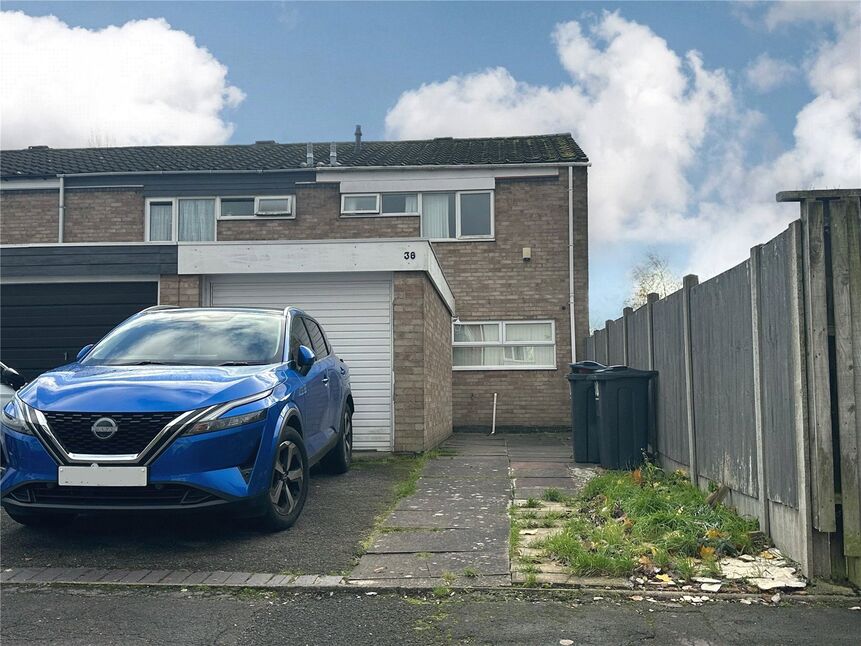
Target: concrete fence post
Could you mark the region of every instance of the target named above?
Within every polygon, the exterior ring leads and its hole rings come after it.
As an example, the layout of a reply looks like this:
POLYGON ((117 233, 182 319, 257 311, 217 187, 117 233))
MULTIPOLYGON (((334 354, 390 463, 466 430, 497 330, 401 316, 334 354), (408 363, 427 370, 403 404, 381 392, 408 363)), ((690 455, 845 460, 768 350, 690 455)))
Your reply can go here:
MULTIPOLYGON (((646 308, 647 364, 647 370, 654 370, 655 362, 655 342, 653 312, 653 306, 660 298, 657 293, 649 293, 647 296, 646 308)), ((652 379, 650 385, 650 400, 653 405, 649 423, 649 444, 653 453, 657 456, 658 450, 658 443, 657 439, 658 431, 657 427, 659 401, 657 379, 659 375, 656 379, 652 379)))
POLYGON ((633 312, 632 307, 624 307, 622 319, 623 329, 622 338, 623 336, 623 346, 622 350, 623 356, 623 365, 629 365, 630 356, 629 351, 629 341, 628 337, 629 331, 629 322, 630 316, 633 312))
POLYGON ((683 297, 682 301, 683 313, 683 331, 685 375, 686 409, 687 427, 689 446, 689 456, 690 478, 692 483, 698 487, 698 472, 696 442, 696 434, 694 400, 692 335, 691 326, 691 289, 698 284, 698 277, 694 275, 686 275, 683 279, 683 297))
POLYGON ((655 341, 653 315, 653 304, 661 299, 657 293, 649 293, 647 296, 647 342, 648 346, 647 363, 648 370, 654 370, 655 362, 655 341))
POLYGON ((761 271, 762 245, 756 245, 750 249, 750 281, 753 369, 753 394, 756 448, 755 456, 758 485, 759 511, 760 527, 766 534, 770 533, 769 507, 765 457, 766 448, 764 444, 764 422, 762 364, 763 359, 762 295, 761 271))

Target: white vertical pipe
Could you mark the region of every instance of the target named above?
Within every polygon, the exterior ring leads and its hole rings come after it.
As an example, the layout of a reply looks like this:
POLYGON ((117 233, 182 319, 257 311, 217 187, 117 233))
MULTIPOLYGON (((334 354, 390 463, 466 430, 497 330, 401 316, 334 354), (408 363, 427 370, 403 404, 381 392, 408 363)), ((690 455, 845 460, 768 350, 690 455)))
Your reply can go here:
POLYGON ((492 426, 491 435, 495 433, 496 417, 497 407, 497 393, 494 393, 493 400, 493 405, 492 426))
POLYGON ((64 241, 64 219, 65 211, 64 188, 64 176, 59 174, 59 186, 58 209, 58 242, 61 243, 64 241))
POLYGON ((569 311, 570 325, 571 347, 571 361, 576 362, 576 347, 577 343, 576 330, 574 307, 575 299, 574 276, 574 219, 573 196, 573 167, 568 166, 568 225, 569 241, 568 245, 569 277, 569 311))

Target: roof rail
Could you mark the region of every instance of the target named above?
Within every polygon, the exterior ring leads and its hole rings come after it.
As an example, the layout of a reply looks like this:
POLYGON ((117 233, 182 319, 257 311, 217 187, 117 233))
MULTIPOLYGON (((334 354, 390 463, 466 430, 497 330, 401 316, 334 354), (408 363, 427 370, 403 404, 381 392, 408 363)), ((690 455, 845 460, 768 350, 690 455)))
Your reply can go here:
POLYGON ((140 313, 145 313, 147 312, 168 309, 176 309, 180 306, 175 305, 166 304, 162 305, 157 305, 146 308, 140 313))

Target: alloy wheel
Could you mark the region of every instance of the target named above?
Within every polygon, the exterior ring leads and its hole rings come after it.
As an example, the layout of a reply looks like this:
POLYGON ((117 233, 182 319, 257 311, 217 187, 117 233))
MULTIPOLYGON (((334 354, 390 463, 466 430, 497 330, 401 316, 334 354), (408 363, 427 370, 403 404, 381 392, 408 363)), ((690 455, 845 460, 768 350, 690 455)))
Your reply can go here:
POLYGON ((349 411, 346 411, 344 417, 344 441, 343 443, 346 462, 350 463, 353 445, 353 437, 352 420, 349 411))
POLYGON ((273 474, 273 478, 270 490, 270 499, 280 514, 289 515, 301 499, 301 494, 305 485, 304 478, 304 466, 301 452, 296 444, 290 441, 284 441, 279 446, 273 474))

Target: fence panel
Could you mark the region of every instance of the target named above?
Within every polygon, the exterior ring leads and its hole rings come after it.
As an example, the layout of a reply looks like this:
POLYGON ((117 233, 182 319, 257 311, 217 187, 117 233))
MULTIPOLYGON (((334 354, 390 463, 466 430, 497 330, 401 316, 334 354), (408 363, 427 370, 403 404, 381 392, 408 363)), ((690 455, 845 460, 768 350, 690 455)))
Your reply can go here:
POLYGON ((607 331, 605 327, 599 330, 596 330, 593 336, 594 340, 594 360, 605 365, 608 364, 607 345, 607 331))
POLYGON ((678 291, 653 304, 654 346, 654 369, 659 372, 655 381, 656 389, 657 444, 659 453, 673 461, 670 466, 687 466, 689 462, 688 430, 686 409, 685 360, 683 329, 683 319, 682 292, 678 291))
POLYGON ((760 306, 762 362, 761 367, 765 477, 769 499, 797 509, 798 503, 797 450, 795 418, 801 402, 796 401, 795 378, 793 371, 798 369, 793 355, 796 341, 791 324, 794 309, 802 306, 793 290, 790 266, 797 261, 790 253, 790 231, 788 230, 761 247, 761 301, 760 306))
POLYGON ((620 365, 625 363, 624 350, 625 337, 624 336, 624 325, 623 318, 619 318, 614 321, 608 322, 607 326, 610 344, 608 361, 610 365, 620 365))
POLYGON ((594 334, 586 338, 584 346, 585 350, 584 355, 586 360, 595 361, 595 338, 594 334))
POLYGON ((628 354, 627 365, 631 367, 645 370, 649 368, 649 341, 648 334, 649 312, 649 305, 644 305, 628 315, 628 328, 627 332, 628 340, 628 354))
POLYGON ((699 474, 754 498, 758 496, 756 453, 756 420, 754 401, 750 275, 749 260, 700 285, 693 287, 691 293, 691 321, 693 358, 694 412, 696 423, 696 452, 699 474))

